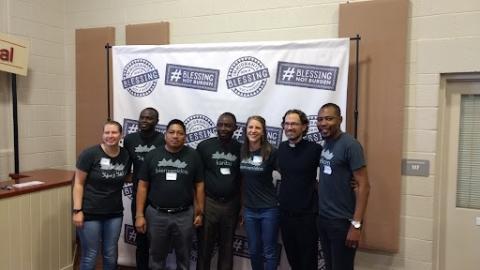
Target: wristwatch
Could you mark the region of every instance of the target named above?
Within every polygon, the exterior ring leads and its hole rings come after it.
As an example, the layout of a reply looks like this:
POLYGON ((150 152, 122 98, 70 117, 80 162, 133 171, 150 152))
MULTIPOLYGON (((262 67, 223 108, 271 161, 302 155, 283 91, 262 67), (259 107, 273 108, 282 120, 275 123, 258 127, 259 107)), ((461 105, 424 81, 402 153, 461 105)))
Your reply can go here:
POLYGON ((79 208, 81 209, 72 209, 73 214, 76 214, 83 211, 83 209, 79 208))
POLYGON ((353 220, 351 220, 351 225, 356 229, 360 229, 362 225, 363 224, 359 221, 353 220))

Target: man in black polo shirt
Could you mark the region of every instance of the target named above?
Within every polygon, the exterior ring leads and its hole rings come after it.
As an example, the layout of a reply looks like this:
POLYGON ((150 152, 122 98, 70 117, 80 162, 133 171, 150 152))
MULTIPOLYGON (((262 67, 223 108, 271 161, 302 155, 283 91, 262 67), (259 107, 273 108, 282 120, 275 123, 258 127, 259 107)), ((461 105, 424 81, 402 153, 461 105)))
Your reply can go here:
POLYGON ((317 270, 318 238, 316 224, 317 209, 318 209, 316 185, 317 169, 319 165, 319 159, 321 152, 321 146, 315 143, 308 141, 303 138, 307 133, 309 121, 305 113, 299 110, 293 109, 286 112, 282 120, 282 126, 286 135, 288 140, 281 143, 278 150, 278 166, 281 176, 281 182, 279 198, 280 206, 280 226, 287 257, 292 270, 317 270))
POLYGON ((218 117, 217 126, 217 133, 218 137, 208 139, 202 142, 196 147, 202 159, 205 170, 205 182, 206 198, 204 222, 203 226, 199 229, 199 250, 197 266, 197 270, 210 270, 210 264, 213 250, 216 242, 218 245, 218 257, 217 270, 231 270, 233 267, 233 239, 240 208, 240 177, 239 173, 240 155, 240 150, 241 144, 232 138, 233 134, 237 127, 235 117, 232 113, 226 112, 218 117))
POLYGON ((151 151, 145 158, 145 162, 140 172, 137 196, 137 212, 135 225, 137 230, 143 233, 147 231, 150 242, 149 265, 151 270, 165 269, 169 247, 173 246, 176 257, 177 269, 189 269, 190 254, 193 235, 193 227, 201 226, 203 221, 204 198, 203 167, 202 162, 197 152, 193 149, 184 145, 186 136, 186 129, 184 124, 181 120, 175 119, 168 122, 165 138, 165 146, 151 151), (148 205, 143 216, 147 198, 148 205))
MULTIPOLYGON (((139 131, 134 133, 128 134, 124 139, 124 148, 128 150, 130 156, 133 161, 133 196, 131 208, 133 224, 135 224, 136 208, 136 203, 135 203, 138 184, 138 175, 146 154, 155 149, 163 146, 165 143, 163 134, 155 130, 159 118, 158 111, 153 108, 149 107, 142 110, 139 117, 138 124, 139 131)), ((136 237, 136 268, 139 270, 148 270, 148 266, 149 248, 147 236, 143 233, 137 232, 136 237)))

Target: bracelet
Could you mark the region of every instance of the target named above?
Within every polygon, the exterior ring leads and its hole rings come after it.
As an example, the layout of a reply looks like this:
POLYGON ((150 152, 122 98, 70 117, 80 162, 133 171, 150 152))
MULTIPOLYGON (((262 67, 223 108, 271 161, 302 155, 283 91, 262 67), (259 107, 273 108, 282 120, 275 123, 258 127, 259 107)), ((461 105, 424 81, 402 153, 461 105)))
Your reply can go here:
POLYGON ((136 215, 135 218, 145 217, 144 216, 144 215, 136 215))
POLYGON ((78 214, 78 213, 83 211, 83 209, 81 208, 79 209, 72 209, 73 214, 78 214))

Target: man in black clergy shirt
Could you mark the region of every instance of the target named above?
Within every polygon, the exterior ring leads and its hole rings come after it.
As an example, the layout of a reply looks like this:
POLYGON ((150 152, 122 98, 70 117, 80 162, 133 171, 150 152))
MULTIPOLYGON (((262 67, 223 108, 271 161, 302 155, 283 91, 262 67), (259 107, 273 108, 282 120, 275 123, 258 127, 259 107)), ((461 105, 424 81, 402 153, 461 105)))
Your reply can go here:
MULTIPOLYGON (((161 147, 165 144, 164 135, 156 130, 155 129, 159 119, 158 111, 154 108, 148 107, 141 111, 138 122, 138 132, 132 133, 125 136, 123 145, 128 151, 130 156, 133 161, 133 196, 131 208, 133 225, 135 224, 136 208, 136 194, 139 180, 138 175, 146 154, 155 149, 161 147)), ((136 238, 136 268, 139 270, 148 270, 149 245, 147 235, 137 231, 136 238)))
POLYGON ((190 263, 190 256, 194 227, 202 226, 203 220, 204 201, 203 164, 198 154, 194 149, 184 145, 186 137, 186 129, 184 124, 181 120, 175 119, 168 122, 165 138, 165 146, 151 151, 146 157, 139 175, 139 182, 137 196, 137 212, 135 225, 137 230, 143 233, 147 231, 150 244, 149 268, 153 270, 161 270, 166 269, 166 259, 172 245, 175 252, 177 270, 184 270, 189 269, 190 263), (145 209, 147 198, 148 198, 148 205, 145 209))
POLYGON ((319 159, 321 152, 321 146, 303 138, 307 133, 309 121, 305 113, 299 110, 293 109, 287 111, 283 117, 282 122, 282 126, 286 135, 288 140, 281 143, 278 150, 278 166, 281 176, 281 181, 279 198, 280 206, 280 227, 287 257, 292 270, 317 270, 318 237, 316 225, 316 220, 318 208, 317 185, 316 177, 319 164, 319 159))
POLYGON ((231 270, 233 267, 233 239, 240 208, 240 176, 239 172, 240 156, 240 150, 241 144, 232 138, 234 131, 237 129, 235 116, 232 113, 226 112, 219 116, 217 123, 217 133, 218 137, 208 139, 202 142, 197 146, 197 150, 201 157, 204 165, 206 198, 204 222, 203 226, 199 230, 199 251, 197 265, 197 270, 210 270, 210 264, 213 250, 216 242, 218 245, 218 257, 217 270, 231 270))

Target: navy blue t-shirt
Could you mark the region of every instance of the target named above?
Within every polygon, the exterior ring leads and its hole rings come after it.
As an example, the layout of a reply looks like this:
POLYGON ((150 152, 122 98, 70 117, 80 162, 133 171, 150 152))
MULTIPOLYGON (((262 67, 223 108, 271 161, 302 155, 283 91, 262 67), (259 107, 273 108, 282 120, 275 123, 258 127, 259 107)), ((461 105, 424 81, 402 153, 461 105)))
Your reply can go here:
POLYGON ((243 181, 243 205, 250 208, 269 208, 278 206, 278 201, 275 188, 273 181, 272 173, 276 165, 277 153, 276 149, 273 149, 268 158, 264 161, 259 150, 252 152, 250 158, 242 160, 240 164, 240 169, 243 181))

